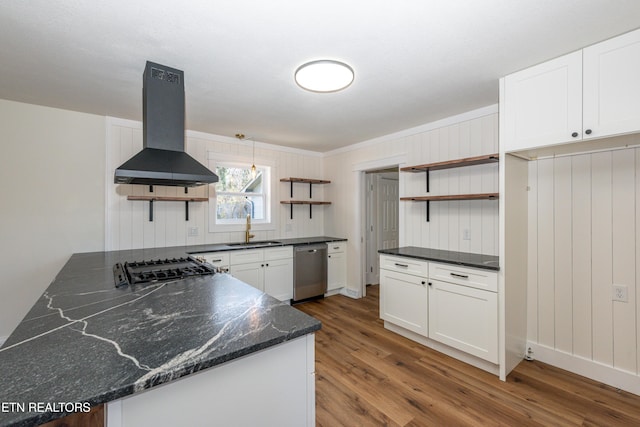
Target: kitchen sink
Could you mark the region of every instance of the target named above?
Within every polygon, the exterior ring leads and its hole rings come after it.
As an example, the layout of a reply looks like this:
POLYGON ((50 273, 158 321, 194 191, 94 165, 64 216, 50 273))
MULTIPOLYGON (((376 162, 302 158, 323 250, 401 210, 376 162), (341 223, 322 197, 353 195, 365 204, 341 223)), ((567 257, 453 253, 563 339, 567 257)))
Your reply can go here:
POLYGON ((234 243, 226 244, 226 246, 233 247, 261 247, 265 246, 282 245, 282 243, 277 241, 252 241, 250 242, 246 242, 234 243))

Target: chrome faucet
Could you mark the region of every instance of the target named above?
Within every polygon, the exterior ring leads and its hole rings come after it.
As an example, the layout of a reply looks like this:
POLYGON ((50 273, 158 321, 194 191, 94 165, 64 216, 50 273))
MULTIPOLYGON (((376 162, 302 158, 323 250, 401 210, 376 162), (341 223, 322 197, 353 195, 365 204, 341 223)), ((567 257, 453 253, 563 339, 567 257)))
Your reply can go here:
POLYGON ((255 235, 254 234, 250 234, 251 226, 251 215, 249 214, 247 215, 246 224, 245 239, 245 243, 249 243, 250 239, 255 237, 255 235))

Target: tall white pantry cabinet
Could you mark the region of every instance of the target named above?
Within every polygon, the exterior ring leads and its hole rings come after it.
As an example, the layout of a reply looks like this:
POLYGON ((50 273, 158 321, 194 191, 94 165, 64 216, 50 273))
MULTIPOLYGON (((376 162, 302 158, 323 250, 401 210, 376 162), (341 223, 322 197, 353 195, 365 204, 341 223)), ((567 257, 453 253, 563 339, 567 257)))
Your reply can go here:
POLYGON ((635 282, 638 269, 634 258, 624 266, 633 273, 626 276, 629 302, 612 300, 617 263, 635 253, 640 241, 635 231, 640 223, 634 212, 640 197, 635 177, 639 152, 640 138, 640 30, 636 30, 504 77, 500 81, 500 219, 499 230, 501 270, 499 274, 501 346, 506 352, 501 377, 506 375, 531 346, 544 361, 640 395, 640 301, 635 282), (601 306, 612 317, 608 340, 622 329, 633 335, 633 345, 619 343, 630 340, 620 337, 607 351, 598 349, 598 336, 602 334, 602 322, 589 316, 596 315, 601 306), (624 250, 616 249, 616 231, 626 227, 624 250), (596 263, 612 263, 609 273, 596 277, 596 263), (598 230, 613 230, 613 249, 609 243, 611 236, 598 230), (527 309, 537 325, 527 324, 527 309), (583 241, 590 252, 581 256, 583 241), (594 271, 593 276, 581 274, 583 270, 594 271), (616 198, 624 201, 621 207, 616 205, 616 198), (587 243, 582 234, 591 236, 587 243))

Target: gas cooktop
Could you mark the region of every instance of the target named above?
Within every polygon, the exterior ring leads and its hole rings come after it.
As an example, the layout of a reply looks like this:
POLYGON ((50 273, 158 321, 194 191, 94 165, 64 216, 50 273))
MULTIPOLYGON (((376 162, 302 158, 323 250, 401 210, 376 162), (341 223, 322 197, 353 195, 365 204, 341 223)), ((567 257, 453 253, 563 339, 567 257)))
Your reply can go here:
POLYGON ((113 266, 115 287, 145 283, 149 283, 161 281, 176 280, 188 277, 202 275, 210 275, 215 273, 216 269, 210 265, 195 258, 187 257, 188 258, 159 259, 157 260, 117 263, 113 266))

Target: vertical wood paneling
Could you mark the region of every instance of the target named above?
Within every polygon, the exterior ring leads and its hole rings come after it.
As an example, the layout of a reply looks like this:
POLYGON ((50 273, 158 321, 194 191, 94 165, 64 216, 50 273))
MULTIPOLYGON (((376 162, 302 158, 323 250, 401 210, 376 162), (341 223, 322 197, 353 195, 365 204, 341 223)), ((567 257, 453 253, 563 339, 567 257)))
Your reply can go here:
POLYGON ((573 330, 572 279, 572 265, 569 261, 572 256, 572 192, 571 157, 557 158, 553 163, 554 169, 553 173, 554 181, 553 201, 554 209, 554 248, 553 252, 554 258, 554 295, 555 299, 554 312, 555 329, 554 333, 555 339, 555 348, 570 353, 573 349, 573 339, 572 334, 573 330))
POLYGON ((609 365, 613 365, 612 306, 611 300, 612 270, 612 207, 611 186, 612 172, 611 168, 612 156, 610 152, 592 154, 592 219, 592 237, 594 243, 592 247, 592 295, 594 303, 592 307, 593 323, 593 359, 609 365))
POLYGON ((538 210, 537 214, 539 227, 538 232, 538 323, 538 337, 539 343, 551 347, 555 347, 555 306, 554 273, 555 269, 554 262, 554 204, 553 159, 549 160, 542 160, 538 162, 538 210))
MULTIPOLYGON (((628 150, 612 152, 612 273, 613 284, 624 285, 628 287, 630 302, 635 300, 635 159, 628 150)), ((635 304, 615 301, 613 305, 613 345, 614 367, 628 371, 636 372, 636 329, 635 325, 636 315, 635 304)))
POLYGON ((590 266, 592 262, 591 255, 592 240, 591 229, 591 212, 592 208, 591 189, 591 155, 581 155, 572 157, 571 173, 572 195, 571 221, 572 233, 572 278, 573 300, 572 304, 573 324, 573 354, 589 359, 592 357, 592 323, 591 308, 592 302, 591 293, 592 289, 591 270, 590 266))

